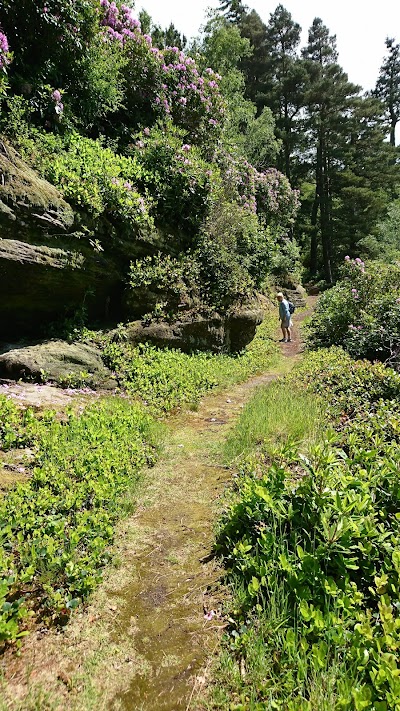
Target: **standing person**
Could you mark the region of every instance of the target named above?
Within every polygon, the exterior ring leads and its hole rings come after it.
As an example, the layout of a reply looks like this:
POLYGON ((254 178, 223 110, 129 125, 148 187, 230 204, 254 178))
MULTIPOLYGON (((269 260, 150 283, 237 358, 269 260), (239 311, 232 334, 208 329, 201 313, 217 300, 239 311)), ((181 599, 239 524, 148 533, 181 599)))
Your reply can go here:
POLYGON ((281 326, 283 337, 280 342, 291 342, 291 330, 292 324, 288 301, 284 297, 283 293, 281 291, 276 295, 279 303, 279 317, 281 322, 281 326))

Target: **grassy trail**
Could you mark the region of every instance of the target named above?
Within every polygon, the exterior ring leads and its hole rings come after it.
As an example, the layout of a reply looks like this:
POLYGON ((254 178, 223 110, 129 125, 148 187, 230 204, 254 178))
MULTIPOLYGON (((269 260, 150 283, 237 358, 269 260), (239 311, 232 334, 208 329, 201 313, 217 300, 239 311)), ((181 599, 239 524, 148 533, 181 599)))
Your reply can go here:
MULTIPOLYGON (((294 343, 282 346, 282 358, 277 368, 224 392, 205 397, 196 412, 185 412, 169 420, 168 444, 160 461, 146 473, 139 504, 134 514, 120 523, 116 533, 116 551, 117 567, 111 568, 86 610, 76 615, 62 634, 51 631, 41 638, 40 631, 26 640, 21 660, 15 659, 6 672, 6 699, 4 709, 125 709, 131 711, 179 711, 195 707, 196 692, 205 682, 205 662, 217 645, 222 624, 217 615, 208 621, 204 614, 218 608, 218 581, 220 572, 209 555, 213 544, 213 528, 219 498, 232 473, 221 464, 220 447, 243 407, 258 386, 269 382, 290 369, 298 358, 302 346, 295 328, 294 343)), ((304 312, 296 318, 298 324, 308 312, 304 312)))

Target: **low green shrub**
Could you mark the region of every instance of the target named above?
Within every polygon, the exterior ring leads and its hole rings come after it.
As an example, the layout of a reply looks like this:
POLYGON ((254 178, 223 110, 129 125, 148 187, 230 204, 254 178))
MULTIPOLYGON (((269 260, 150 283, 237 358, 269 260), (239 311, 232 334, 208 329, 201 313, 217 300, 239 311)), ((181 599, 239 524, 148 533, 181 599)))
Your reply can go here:
POLYGON ((70 412, 66 421, 58 421, 52 412, 37 418, 31 410, 23 411, 4 398, 0 398, 0 408, 9 425, 2 431, 3 446, 19 446, 29 444, 35 455, 31 479, 8 492, 0 504, 0 557, 2 573, 0 580, 0 641, 14 641, 25 633, 24 622, 32 611, 46 619, 66 619, 74 608, 85 599, 101 579, 102 568, 109 558, 108 548, 113 539, 114 525, 121 512, 121 495, 136 484, 140 467, 155 460, 161 437, 161 427, 137 405, 115 398, 86 407, 80 417, 70 412), (14 441, 9 435, 11 428, 15 431, 14 441))
POLYGON ((398 398, 400 394, 400 374, 380 363, 371 363, 365 360, 353 360, 340 346, 309 353, 292 376, 292 380, 304 383, 310 390, 323 396, 328 395, 327 400, 331 410, 331 414, 350 416, 360 410, 368 411, 373 409, 375 403, 381 399, 390 400, 398 398))
MULTIPOLYGON (((300 403, 304 398, 303 387, 309 395, 323 393, 336 427, 313 445, 284 446, 264 462, 253 455, 244 462, 237 492, 223 514, 217 545, 223 555, 236 593, 231 614, 231 627, 219 673, 228 668, 229 698, 235 709, 287 709, 297 711, 334 708, 351 710, 392 711, 400 710, 400 621, 397 613, 400 603, 400 519, 398 511, 400 496, 400 436, 399 375, 379 364, 357 363, 339 349, 309 354, 286 386, 296 389, 300 403)), ((223 684, 216 692, 210 708, 225 708, 219 700, 228 698, 223 684)))
POLYGON ((333 288, 325 292, 320 298, 308 328, 308 343, 311 348, 328 347, 332 345, 340 345, 355 358, 364 358, 381 361, 398 367, 400 362, 400 267, 399 263, 385 264, 378 262, 365 265, 360 259, 352 260, 348 258, 342 271, 342 278, 333 288))
POLYGON ((266 317, 262 325, 258 328, 256 336, 243 353, 236 355, 214 354, 201 352, 189 355, 174 349, 161 349, 148 344, 140 344, 134 347, 124 343, 110 343, 105 347, 104 356, 107 366, 115 372, 121 385, 156 412, 167 412, 185 404, 196 406, 200 398, 208 391, 218 386, 228 386, 262 370, 271 365, 278 352, 277 346, 271 336, 274 332, 276 322, 271 315, 266 317))

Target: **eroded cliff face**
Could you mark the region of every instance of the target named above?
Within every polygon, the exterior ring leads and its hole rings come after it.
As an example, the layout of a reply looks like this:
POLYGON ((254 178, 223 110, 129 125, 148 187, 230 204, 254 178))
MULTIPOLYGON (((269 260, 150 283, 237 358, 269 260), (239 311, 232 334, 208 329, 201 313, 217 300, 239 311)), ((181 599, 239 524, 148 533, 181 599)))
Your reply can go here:
MULTIPOLYGON (((138 319, 152 306, 150 296, 145 292, 141 293, 142 300, 133 307, 126 292, 130 261, 144 248, 140 241, 124 239, 105 218, 100 239, 105 248, 98 249, 97 232, 92 240, 87 237, 90 227, 90 218, 73 210, 56 188, 37 174, 12 147, 0 140, 0 344, 0 351, 9 351, 8 343, 23 339, 36 342, 48 334, 50 322, 58 322, 84 305, 90 316, 102 320, 114 317, 115 321, 138 319)), ((137 320, 129 331, 132 342, 149 341, 159 346, 176 347, 186 351, 199 350, 234 352, 241 350, 254 338, 256 327, 262 320, 262 310, 257 304, 239 309, 232 309, 230 315, 212 314, 208 317, 201 315, 202 309, 191 308, 183 312, 175 323, 157 322, 150 326, 137 320)))
POLYGON ((40 333, 46 323, 63 317, 67 308, 72 309, 80 307, 87 296, 91 292, 90 307, 99 317, 105 314, 122 281, 118 267, 104 255, 96 251, 81 238, 80 228, 73 210, 56 188, 42 178, 20 158, 17 152, 0 140, 0 305, 1 339, 40 333))

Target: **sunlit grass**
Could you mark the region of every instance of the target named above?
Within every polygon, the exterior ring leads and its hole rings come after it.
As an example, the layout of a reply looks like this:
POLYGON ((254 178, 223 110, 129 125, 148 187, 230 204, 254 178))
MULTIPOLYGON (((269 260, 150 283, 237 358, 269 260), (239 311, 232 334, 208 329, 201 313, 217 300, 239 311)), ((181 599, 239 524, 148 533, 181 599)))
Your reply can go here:
POLYGON ((260 388, 245 408, 235 427, 225 445, 225 458, 229 461, 240 455, 248 454, 259 445, 282 446, 290 441, 302 442, 315 441, 320 435, 324 427, 325 421, 324 407, 322 399, 314 395, 289 385, 282 380, 260 388))

